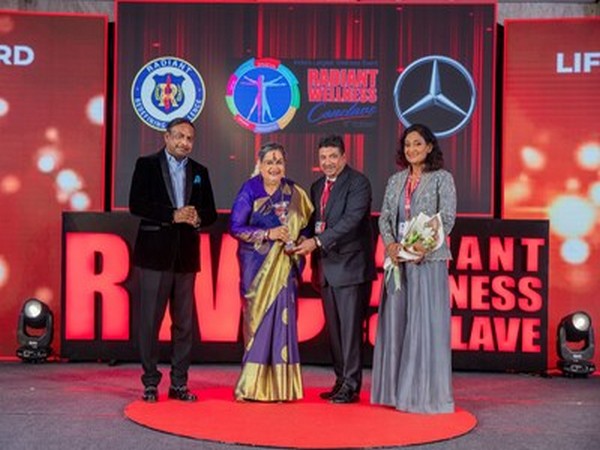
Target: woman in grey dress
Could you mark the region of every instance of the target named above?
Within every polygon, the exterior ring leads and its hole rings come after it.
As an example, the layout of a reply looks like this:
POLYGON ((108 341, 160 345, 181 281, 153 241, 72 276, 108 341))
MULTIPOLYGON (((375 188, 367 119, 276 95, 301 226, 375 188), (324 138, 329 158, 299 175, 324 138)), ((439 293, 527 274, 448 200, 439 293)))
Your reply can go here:
POLYGON ((379 223, 380 232, 386 249, 387 268, 379 311, 378 326, 373 361, 371 403, 392 406, 399 410, 416 413, 454 413, 452 382, 450 334, 450 301, 447 262, 452 257, 445 241, 439 249, 428 252, 421 246, 417 247, 418 259, 409 261, 403 259, 398 255, 403 248, 401 242, 406 221, 422 212, 432 217, 439 211, 446 236, 454 225, 456 209, 456 191, 452 175, 443 168, 443 156, 435 136, 425 125, 415 124, 405 130, 399 142, 397 161, 403 169, 389 178, 386 188, 379 223), (389 272, 395 270, 394 276, 389 272))

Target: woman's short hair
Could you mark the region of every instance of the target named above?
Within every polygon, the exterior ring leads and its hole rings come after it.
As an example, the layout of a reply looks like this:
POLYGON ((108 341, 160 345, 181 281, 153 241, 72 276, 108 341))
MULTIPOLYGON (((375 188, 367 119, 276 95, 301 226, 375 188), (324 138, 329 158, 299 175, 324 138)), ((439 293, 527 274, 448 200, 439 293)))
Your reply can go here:
POLYGON ((258 152, 258 159, 261 163, 268 152, 277 150, 281 152, 285 161, 286 159, 286 153, 283 145, 276 142, 270 142, 263 144, 260 148, 258 152))

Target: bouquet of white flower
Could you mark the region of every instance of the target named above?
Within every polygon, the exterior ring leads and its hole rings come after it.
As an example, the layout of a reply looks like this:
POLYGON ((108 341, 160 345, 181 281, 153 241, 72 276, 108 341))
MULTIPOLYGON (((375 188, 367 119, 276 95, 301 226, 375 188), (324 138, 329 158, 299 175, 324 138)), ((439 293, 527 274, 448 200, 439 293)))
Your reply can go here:
MULTIPOLYGON (((402 248, 399 252, 400 259, 404 261, 414 261, 422 258, 422 252, 429 253, 440 248, 444 241, 445 237, 440 212, 431 217, 420 212, 418 216, 413 218, 406 224, 401 242, 402 248), (419 247, 418 251, 415 246, 419 247)), ((389 289, 401 290, 401 265, 397 265, 392 262, 391 258, 387 257, 384 260, 384 271, 386 284, 393 281, 393 288, 389 289)))
POLYGON ((400 258, 406 260, 414 260, 420 258, 421 254, 417 252, 415 246, 417 246, 427 254, 440 248, 444 241, 445 237, 440 212, 431 217, 423 213, 419 213, 418 217, 413 217, 406 225, 401 243, 403 248, 399 253, 400 258))

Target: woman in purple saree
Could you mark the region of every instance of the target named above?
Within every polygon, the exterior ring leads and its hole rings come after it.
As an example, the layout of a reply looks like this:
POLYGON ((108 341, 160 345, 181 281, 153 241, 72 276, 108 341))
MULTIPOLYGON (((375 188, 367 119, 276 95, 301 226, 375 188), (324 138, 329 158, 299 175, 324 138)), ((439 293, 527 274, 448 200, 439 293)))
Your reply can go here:
POLYGON ((274 401, 288 401, 300 399, 303 395, 296 320, 298 286, 303 262, 298 256, 291 254, 291 249, 308 223, 313 207, 305 191, 285 177, 285 151, 280 144, 269 143, 260 148, 258 166, 260 173, 244 183, 236 197, 231 212, 230 233, 239 242, 237 255, 240 269, 240 290, 243 301, 244 335, 245 349, 242 364, 242 370, 235 389, 235 400, 274 401))

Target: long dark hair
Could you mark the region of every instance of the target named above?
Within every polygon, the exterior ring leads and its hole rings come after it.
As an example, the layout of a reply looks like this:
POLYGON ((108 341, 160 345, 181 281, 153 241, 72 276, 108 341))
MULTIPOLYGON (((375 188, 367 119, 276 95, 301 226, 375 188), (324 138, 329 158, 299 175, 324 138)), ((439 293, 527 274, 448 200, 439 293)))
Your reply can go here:
POLYGON ((428 127, 422 124, 414 124, 405 129, 398 143, 398 147, 396 157, 397 164, 403 168, 409 167, 410 165, 404 152, 404 145, 407 135, 412 132, 417 132, 425 140, 426 144, 432 144, 432 151, 427 156, 425 160, 424 170, 425 172, 437 170, 443 168, 444 164, 443 154, 436 137, 428 127))

